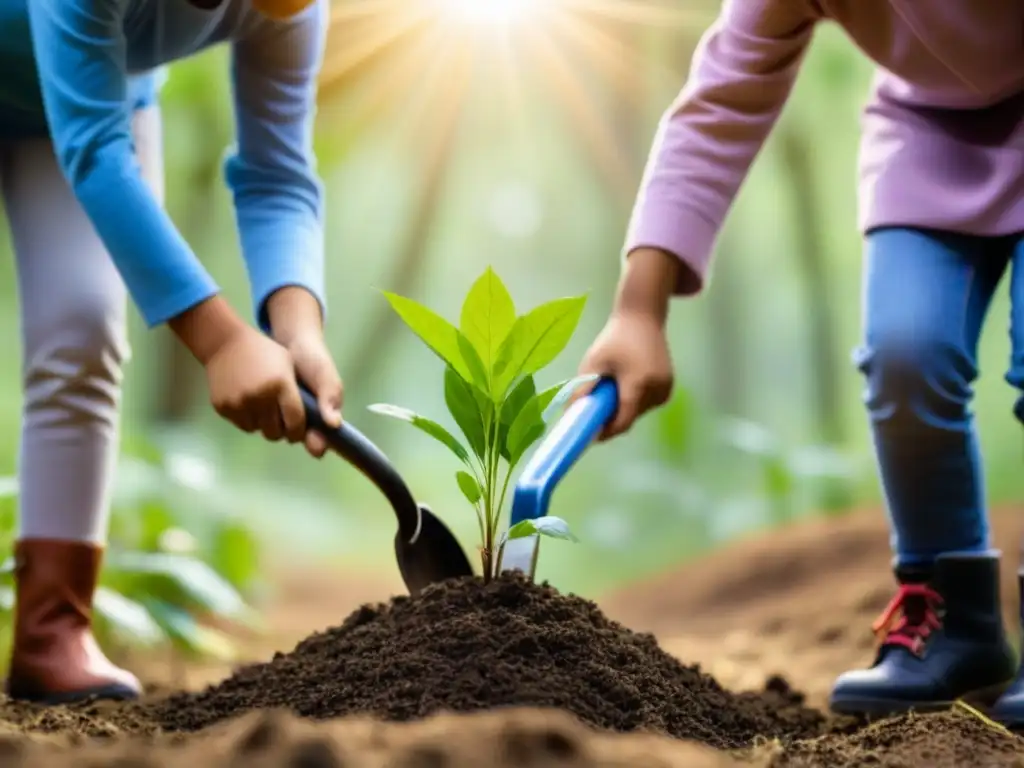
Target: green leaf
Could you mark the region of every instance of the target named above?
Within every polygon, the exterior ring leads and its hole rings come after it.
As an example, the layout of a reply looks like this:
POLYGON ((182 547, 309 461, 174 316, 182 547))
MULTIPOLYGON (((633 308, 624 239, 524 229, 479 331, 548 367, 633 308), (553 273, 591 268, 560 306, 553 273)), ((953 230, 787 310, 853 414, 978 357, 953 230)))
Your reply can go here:
POLYGON ((469 454, 465 448, 449 431, 439 424, 408 409, 395 405, 379 403, 368 406, 368 410, 410 423, 446 446, 464 463, 469 463, 469 454))
POLYGON ((600 377, 595 374, 583 374, 559 383, 539 393, 537 404, 544 422, 548 423, 561 411, 565 404, 580 387, 587 383, 597 381, 600 377))
POLYGON ((102 586, 97 589, 94 599, 94 608, 97 614, 103 618, 116 633, 145 645, 155 645, 166 639, 164 631, 150 613, 146 606, 111 589, 102 586))
POLYGON ((17 508, 16 499, 10 498, 0 500, 0 548, 9 549, 17 531, 17 508))
POLYGON ((518 319, 499 350, 491 392, 493 397, 502 397, 512 383, 521 375, 533 374, 552 362, 568 343, 580 319, 586 300, 584 296, 555 300, 539 306, 518 319))
POLYGON ((162 601, 147 600, 145 604, 151 615, 178 648, 198 656, 209 657, 224 661, 234 661, 237 655, 235 645, 226 634, 218 630, 201 625, 194 617, 180 608, 162 601))
POLYGON ((495 418, 497 418, 496 413, 496 406, 491 400, 489 396, 475 387, 473 387, 473 393, 479 410, 481 414, 481 418, 485 427, 485 437, 489 428, 493 428, 495 418))
POLYGON ((523 520, 509 528, 502 540, 504 541, 525 538, 536 534, 536 529, 532 520, 523 520))
POLYGON ((193 557, 164 553, 127 552, 110 554, 109 563, 110 567, 124 573, 141 577, 140 592, 163 596, 174 604, 184 606, 193 605, 206 612, 225 618, 248 620, 251 610, 236 589, 207 564, 193 557))
MULTIPOLYGON (((486 376, 480 381, 483 370, 482 363, 475 373, 465 358, 464 349, 473 347, 468 341, 460 342, 464 338, 458 329, 442 317, 426 307, 413 300, 385 291, 384 295, 394 310, 408 327, 442 360, 453 367, 466 382, 478 382, 480 386, 486 387, 486 376)), ((475 362, 480 363, 478 356, 475 362)))
POLYGON ((452 367, 448 366, 445 371, 444 386, 445 401, 449 412, 464 435, 474 453, 482 460, 485 454, 484 415, 481 411, 480 401, 474 391, 472 385, 464 381, 452 367))
POLYGON ((578 543, 578 539, 571 531, 567 522, 559 517, 551 516, 544 516, 533 521, 536 529, 539 534, 546 537, 570 541, 578 543))
POLYGON ((489 391, 489 385, 490 379, 489 374, 480 358, 478 353, 471 343, 462 333, 458 331, 458 345, 469 374, 467 381, 485 392, 489 391))
POLYGON ((490 381, 501 345, 506 339, 516 320, 516 315, 514 303, 506 288, 493 270, 489 267, 472 286, 463 304, 460 321, 460 329, 476 350, 490 381))
POLYGON ((770 499, 777 501, 788 498, 794 491, 796 484, 796 480, 786 461, 779 457, 769 457, 763 464, 765 491, 770 499))
POLYGON ((147 499, 134 510, 139 528, 138 537, 136 547, 143 550, 152 551, 158 549, 162 537, 166 530, 176 527, 177 521, 164 499, 147 499))
POLYGON ((538 397, 535 396, 522 407, 509 429, 507 439, 509 464, 514 466, 533 443, 543 435, 545 427, 538 404, 538 397))
POLYGON ((482 495, 481 490, 475 478, 465 471, 457 471, 456 478, 460 489, 471 505, 476 505, 482 495))
POLYGON ((510 468, 516 466, 526 453, 536 442, 542 438, 545 432, 546 426, 543 422, 536 423, 524 430, 521 435, 517 435, 514 442, 510 440, 510 455, 508 461, 510 468))
POLYGON ((14 609, 15 601, 15 593, 13 588, 5 586, 0 586, 0 612, 9 612, 14 609))
POLYGON ((510 459, 508 440, 509 431, 512 425, 531 401, 535 398, 536 392, 535 383, 532 376, 527 376, 522 378, 510 392, 502 405, 498 434, 498 445, 500 453, 506 460, 510 459))
POLYGON ((572 533, 566 521, 558 517, 550 516, 545 516, 540 518, 524 520, 511 527, 507 533, 508 540, 523 538, 533 535, 538 535, 577 542, 579 541, 572 533))
POLYGON ((677 462, 684 462, 690 457, 695 445, 695 422, 697 415, 697 406, 691 393, 685 387, 677 387, 675 393, 669 402, 656 415, 656 440, 664 457, 677 462))
MULTIPOLYGON (((543 436, 548 420, 560 410, 562 406, 581 385, 589 381, 596 380, 598 376, 589 374, 579 376, 553 386, 529 398, 524 402, 517 402, 514 408, 503 409, 503 418, 515 414, 513 422, 501 444, 503 448, 503 455, 511 466, 515 466, 530 447, 543 436)), ((506 406, 522 398, 520 391, 522 384, 513 389, 506 401, 506 406)), ((533 391, 532 377, 527 377, 522 381, 529 382, 529 387, 523 387, 524 391, 533 391)))
POLYGON ((260 549, 258 540, 252 531, 240 523, 224 520, 216 531, 211 548, 212 554, 209 560, 210 564, 236 588, 243 589, 249 586, 258 576, 260 567, 260 549))

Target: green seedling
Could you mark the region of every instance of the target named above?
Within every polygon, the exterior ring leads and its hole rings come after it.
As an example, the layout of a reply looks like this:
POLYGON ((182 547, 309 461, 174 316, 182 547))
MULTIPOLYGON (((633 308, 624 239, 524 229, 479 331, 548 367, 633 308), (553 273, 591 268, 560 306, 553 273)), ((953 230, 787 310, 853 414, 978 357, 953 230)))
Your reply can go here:
MULTIPOLYGON (((465 444, 438 422, 396 405, 374 404, 369 410, 412 424, 445 446, 464 466, 454 474, 459 488, 476 513, 481 540, 479 548, 485 582, 494 577, 500 561, 498 527, 513 471, 531 446, 544 435, 547 425, 581 384, 597 377, 579 376, 538 391, 534 377, 563 351, 576 329, 586 301, 586 296, 555 299, 518 316, 510 293, 490 267, 474 283, 464 301, 458 327, 416 301, 386 291, 385 296, 399 317, 444 363, 444 397, 447 408, 465 438, 465 444)), ((536 533, 557 538, 575 540, 564 520, 547 516, 509 534, 514 537, 536 533)))

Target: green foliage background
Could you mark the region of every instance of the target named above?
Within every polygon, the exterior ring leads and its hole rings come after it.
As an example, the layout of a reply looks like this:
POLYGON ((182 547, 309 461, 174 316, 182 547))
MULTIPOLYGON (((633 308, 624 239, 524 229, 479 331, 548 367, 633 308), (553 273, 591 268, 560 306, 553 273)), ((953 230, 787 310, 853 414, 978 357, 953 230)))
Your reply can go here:
MULTIPOLYGON (((538 573, 565 588, 591 594, 769 526, 806 515, 833 514, 880 501, 857 378, 848 356, 858 337, 860 248, 855 206, 859 113, 872 69, 836 28, 821 28, 781 122, 756 163, 721 237, 711 292, 675 305, 670 323, 679 387, 671 405, 641 422, 627 437, 591 450, 557 492, 551 511, 568 521, 583 544, 549 548, 538 573)), ((568 379, 605 318, 617 277, 628 210, 659 115, 683 84, 692 47, 716 10, 710 2, 688 9, 690 24, 608 27, 606 33, 630 46, 627 91, 595 63, 569 57, 565 65, 582 85, 586 110, 552 87, 550 73, 524 53, 517 60, 521 120, 509 119, 509 89, 489 59, 475 60, 459 111, 415 88, 396 92, 372 114, 364 106, 382 87, 372 68, 339 78, 325 92, 316 139, 328 192, 329 339, 347 382, 345 416, 376 440, 403 470, 415 492, 469 541, 478 533, 449 467, 411 438, 404 427, 366 412, 372 402, 398 402, 419 413, 446 414, 433 355, 410 334, 392 328, 381 289, 409 296, 453 317, 476 276, 492 264, 522 305, 585 293, 589 298, 577 332, 549 372, 553 380, 568 379), (615 157, 602 159, 587 138, 601 130, 614 138, 615 157)), ((221 509, 284 560, 321 557, 334 564, 393 571, 391 513, 363 478, 337 460, 311 461, 300 450, 235 433, 206 409, 203 391, 181 403, 197 372, 177 364, 165 332, 146 332, 133 314, 135 354, 127 380, 126 445, 151 444, 162 455, 206 469, 203 484, 176 513, 211 552, 219 547, 201 525, 205 504, 221 509)), ((236 305, 247 309, 248 295, 219 162, 233 132, 223 50, 175 65, 164 98, 169 210, 236 305)), ((994 503, 1020 495, 1020 432, 1010 413, 1014 394, 1001 378, 1009 359, 1005 286, 983 337, 976 407, 994 503)), ((14 473, 20 408, 15 283, 8 244, 0 266, 0 319, 9 331, 9 365, 0 368, 0 472, 14 473)), ((355 39, 341 30, 331 48, 342 53, 355 39)), ((146 514, 142 501, 124 519, 146 514)))

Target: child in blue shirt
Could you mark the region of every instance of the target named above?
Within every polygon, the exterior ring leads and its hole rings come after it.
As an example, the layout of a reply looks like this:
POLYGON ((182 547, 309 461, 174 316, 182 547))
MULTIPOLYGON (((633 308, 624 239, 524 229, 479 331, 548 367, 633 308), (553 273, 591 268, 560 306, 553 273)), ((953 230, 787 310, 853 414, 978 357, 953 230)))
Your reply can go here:
POLYGON ((17 260, 22 319, 24 408, 19 467, 21 490, 20 526, 15 552, 17 590, 13 650, 6 690, 12 697, 49 703, 72 701, 85 697, 132 698, 140 692, 138 679, 106 660, 91 632, 91 607, 106 537, 110 479, 116 462, 121 372, 126 356, 126 291, 151 328, 166 323, 205 368, 211 401, 217 412, 243 430, 304 444, 315 457, 326 450, 321 438, 307 431, 296 378, 311 386, 329 423, 340 424, 342 383, 323 339, 323 194, 311 145, 316 89, 326 33, 328 0, 0 0, 0 183, 17 260), (160 121, 156 100, 160 67, 219 44, 229 44, 237 144, 225 165, 259 330, 235 313, 163 209, 160 121))

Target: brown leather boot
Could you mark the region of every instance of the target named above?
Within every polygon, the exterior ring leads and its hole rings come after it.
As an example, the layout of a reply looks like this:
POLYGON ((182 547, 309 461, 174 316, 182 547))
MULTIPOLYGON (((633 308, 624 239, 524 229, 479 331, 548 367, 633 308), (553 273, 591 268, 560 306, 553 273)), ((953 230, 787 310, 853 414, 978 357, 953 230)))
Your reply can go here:
POLYGON ((142 687, 136 677, 112 664, 99 648, 91 629, 92 602, 103 556, 103 548, 89 543, 38 539, 19 541, 15 546, 16 605, 12 656, 7 683, 7 693, 12 698, 47 704, 63 704, 95 697, 106 699, 133 699, 139 696, 142 687))

